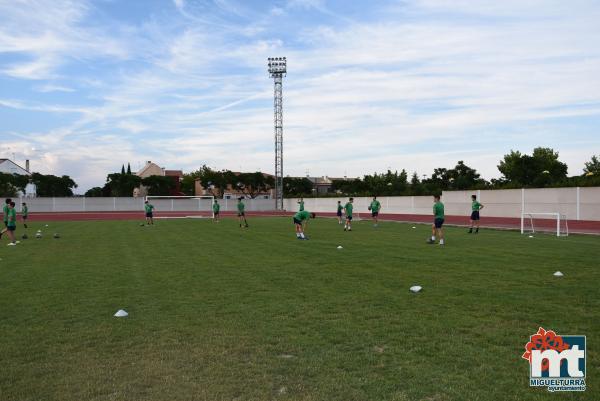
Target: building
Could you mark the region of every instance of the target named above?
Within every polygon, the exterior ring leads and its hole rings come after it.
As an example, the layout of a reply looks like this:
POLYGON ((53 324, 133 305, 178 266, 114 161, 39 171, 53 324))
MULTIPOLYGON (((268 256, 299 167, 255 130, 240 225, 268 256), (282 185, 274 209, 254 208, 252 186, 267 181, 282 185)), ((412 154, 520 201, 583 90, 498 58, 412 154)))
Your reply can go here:
MULTIPOLYGON (((135 174, 141 178, 146 178, 152 176, 166 176, 171 177, 175 183, 175 186, 169 195, 173 196, 179 196, 184 195, 181 191, 181 180, 183 176, 183 172, 180 170, 167 170, 163 167, 161 167, 155 163, 151 161, 147 161, 145 165, 137 172, 135 174)), ((134 197, 145 196, 147 195, 147 190, 143 185, 138 188, 134 188, 133 195, 134 197)))
MULTIPOLYGON (((22 175, 32 176, 29 167, 30 165, 29 160, 26 160, 25 169, 9 159, 0 159, 0 173, 22 175)), ((21 192, 21 196, 30 197, 36 197, 36 185, 30 182, 25 189, 25 193, 21 192)))
POLYGON ((333 187, 333 181, 343 181, 352 180, 355 178, 341 177, 331 177, 327 176, 315 177, 305 176, 307 177, 293 177, 291 178, 301 179, 305 178, 311 181, 313 184, 316 194, 326 194, 334 192, 333 187))

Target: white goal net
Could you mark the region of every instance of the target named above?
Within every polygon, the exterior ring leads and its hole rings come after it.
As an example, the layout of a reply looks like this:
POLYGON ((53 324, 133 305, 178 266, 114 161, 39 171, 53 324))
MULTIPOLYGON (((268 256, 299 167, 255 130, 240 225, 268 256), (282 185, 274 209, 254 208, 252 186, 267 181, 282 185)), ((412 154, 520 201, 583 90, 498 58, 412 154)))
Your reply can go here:
POLYGON ((154 206, 157 213, 164 212, 185 212, 194 213, 194 215, 184 217, 200 217, 202 216, 209 217, 213 216, 212 206, 214 202, 214 196, 146 196, 145 199, 154 206))
POLYGON ((521 215, 521 234, 532 234, 542 232, 550 232, 555 233, 557 237, 569 235, 568 222, 566 215, 558 213, 523 212, 521 215))

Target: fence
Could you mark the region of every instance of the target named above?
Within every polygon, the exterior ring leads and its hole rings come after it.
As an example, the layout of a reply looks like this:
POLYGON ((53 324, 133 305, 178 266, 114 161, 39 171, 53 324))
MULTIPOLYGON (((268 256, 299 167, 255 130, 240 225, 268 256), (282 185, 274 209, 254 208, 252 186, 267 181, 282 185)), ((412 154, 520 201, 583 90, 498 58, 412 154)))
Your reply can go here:
MULTIPOLYGON (((443 191, 442 197, 446 215, 469 215, 471 210, 471 195, 475 194, 480 202, 485 206, 482 212, 485 216, 494 217, 509 217, 520 218, 522 211, 533 212, 560 213, 566 215, 568 220, 577 220, 600 221, 600 187, 574 187, 566 188, 522 189, 500 190, 443 191)), ((382 213, 401 214, 415 214, 428 215, 432 213, 432 196, 404 196, 402 197, 377 197, 382 206, 382 213)), ((338 198, 305 198, 305 208, 312 212, 335 212, 338 199, 344 204, 348 197, 338 198)), ((360 213, 366 213, 372 198, 360 197, 354 197, 354 211, 360 213)), ((297 199, 285 199, 283 207, 287 210, 297 210, 297 199)))
MULTIPOLYGON (((600 221, 600 187, 523 189, 467 191, 444 191, 442 197, 447 215, 466 215, 470 213, 471 195, 476 194, 485 207, 482 213, 490 217, 520 217, 522 210, 526 212, 549 212, 565 214, 569 220, 577 220, 600 221)), ((26 198, 30 212, 142 211, 144 199, 131 197, 99 198, 72 197, 74 198, 26 198)), ((382 213, 401 214, 416 214, 429 215, 432 211, 432 196, 427 196, 378 197, 382 205, 382 213)), ((157 211, 210 211, 210 201, 189 201, 165 199, 152 199, 157 211)), ((315 212, 335 212, 338 199, 345 203, 347 196, 338 198, 305 198, 305 209, 315 212)), ((246 199, 246 211, 274 211, 275 200, 264 199, 246 199)), ((354 211, 360 213, 366 213, 372 197, 357 197, 354 201, 354 211)), ((235 211, 237 201, 233 199, 221 199, 221 211, 235 211)), ((284 209, 290 211, 297 210, 297 198, 284 199, 284 209)))

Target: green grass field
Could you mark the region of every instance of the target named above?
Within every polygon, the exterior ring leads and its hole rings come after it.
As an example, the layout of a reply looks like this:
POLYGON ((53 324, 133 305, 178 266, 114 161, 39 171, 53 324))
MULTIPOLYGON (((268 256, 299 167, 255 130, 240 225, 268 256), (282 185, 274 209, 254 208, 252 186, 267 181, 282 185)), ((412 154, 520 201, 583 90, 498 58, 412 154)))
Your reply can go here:
POLYGON ((322 219, 308 223, 309 242, 295 240, 291 218, 249 219, 250 228, 242 231, 231 218, 215 224, 207 220, 161 220, 153 227, 140 227, 136 221, 50 222, 48 227, 33 222, 29 237, 41 226, 45 238, 27 240, 16 247, 7 247, 4 238, 0 250, 0 400, 410 400, 600 400, 600 357, 597 351, 600 340, 600 237, 587 236, 555 237, 544 234, 531 239, 513 232, 484 230, 477 236, 467 234, 464 228, 448 228, 446 247, 426 245, 429 227, 385 222, 376 230, 367 222, 356 223, 354 232, 344 233, 334 220, 322 219), (530 388, 528 362, 520 358, 526 341, 540 326, 564 334, 587 334, 587 392, 552 394, 541 388, 530 388), (121 307, 131 313, 126 319, 112 316, 121 307), (417 283, 425 288, 417 295, 407 289, 417 283), (566 274, 563 278, 552 277, 557 269, 566 274), (58 240, 50 236, 56 230, 63 236, 58 240))

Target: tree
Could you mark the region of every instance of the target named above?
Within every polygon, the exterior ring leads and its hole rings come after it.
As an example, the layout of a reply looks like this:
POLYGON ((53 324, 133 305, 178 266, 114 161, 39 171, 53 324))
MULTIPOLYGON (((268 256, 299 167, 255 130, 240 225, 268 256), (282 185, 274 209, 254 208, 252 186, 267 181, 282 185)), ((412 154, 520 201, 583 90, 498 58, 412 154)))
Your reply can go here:
POLYGON ((535 148, 531 156, 516 151, 512 151, 501 160, 498 166, 499 171, 503 174, 505 180, 513 187, 524 186, 544 187, 551 185, 556 185, 565 180, 567 176, 567 165, 558 160, 559 154, 550 148, 545 148, 539 147, 535 148))
POLYGON ((73 196, 73 189, 77 188, 77 184, 69 176, 65 175, 60 177, 52 175, 43 175, 39 173, 33 173, 31 176, 31 182, 36 185, 36 191, 38 196, 43 197, 68 197, 73 196))
POLYGON ((0 196, 4 198, 9 198, 8 197, 12 198, 17 196, 17 189, 14 183, 14 175, 5 173, 0 173, 0 196))
POLYGON ((270 176, 266 176, 260 172, 256 172, 252 173, 241 173, 237 175, 237 179, 236 186, 245 194, 253 198, 257 196, 261 193, 267 192, 270 188, 274 186, 274 177, 270 176))
POLYGON ((131 170, 130 164, 128 161, 127 172, 125 172, 129 175, 133 174, 131 172, 131 170))
POLYGON ((104 192, 102 187, 94 187, 85 192, 84 196, 87 197, 100 197, 104 196, 104 192))
POLYGON ((464 190, 469 189, 474 189, 485 188, 488 184, 485 180, 480 178, 480 174, 475 170, 464 164, 464 161, 458 161, 457 165, 452 169, 447 172, 449 184, 448 187, 452 189, 464 190))
POLYGON ((124 164, 122 166, 121 174, 124 174, 122 175, 126 174, 124 164))
POLYGON ((314 185, 312 181, 305 177, 300 178, 292 177, 283 177, 283 186, 284 196, 297 197, 302 196, 306 196, 311 195, 313 191, 314 185))
POLYGON ((410 182, 410 193, 413 195, 421 195, 423 191, 423 188, 418 176, 417 172, 415 171, 412 176, 410 182))
POLYGON ((172 177, 164 176, 152 175, 141 180, 142 185, 146 187, 148 195, 155 196, 166 196, 170 195, 172 190, 176 187, 176 184, 172 177))
POLYGON ((139 176, 135 175, 131 175, 118 173, 114 173, 107 176, 107 181, 106 185, 110 190, 110 196, 123 197, 129 197, 133 196, 133 190, 140 186, 142 180, 139 176))
POLYGON ((593 155, 590 161, 589 162, 585 162, 584 173, 589 176, 596 175, 600 175, 600 154, 599 156, 593 155))

